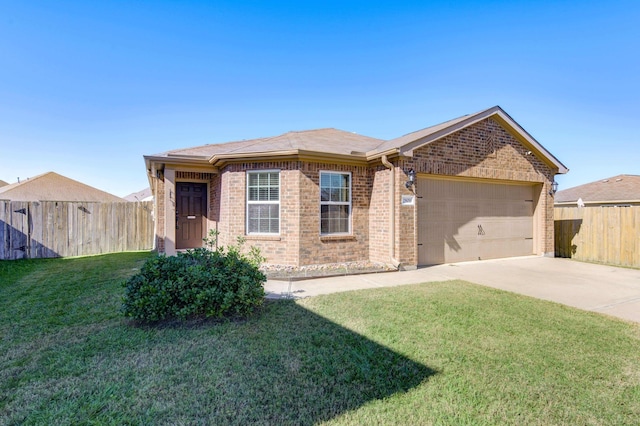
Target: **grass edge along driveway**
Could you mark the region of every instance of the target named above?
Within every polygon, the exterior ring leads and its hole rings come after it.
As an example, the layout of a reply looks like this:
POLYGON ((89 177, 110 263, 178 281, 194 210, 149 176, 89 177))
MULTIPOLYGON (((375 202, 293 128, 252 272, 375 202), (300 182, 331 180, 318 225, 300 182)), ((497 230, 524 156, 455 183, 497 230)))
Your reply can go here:
POLYGON ((149 253, 124 253, 80 258, 0 262, 0 424, 403 424, 637 424, 640 417, 640 329, 638 325, 461 281, 442 282, 335 294, 293 301, 271 301, 247 320, 193 321, 184 324, 166 323, 156 326, 134 326, 118 314, 122 290, 120 281, 137 270, 149 253))

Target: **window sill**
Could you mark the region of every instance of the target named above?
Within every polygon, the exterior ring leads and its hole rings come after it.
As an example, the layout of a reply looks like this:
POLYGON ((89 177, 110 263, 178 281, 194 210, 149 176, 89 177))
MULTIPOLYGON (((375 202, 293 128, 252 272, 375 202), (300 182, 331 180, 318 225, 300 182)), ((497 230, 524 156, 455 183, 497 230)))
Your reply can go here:
POLYGON ((246 235, 244 238, 248 241, 281 241, 281 237, 278 235, 246 235))
POLYGON ((320 238, 321 241, 355 241, 356 237, 353 235, 342 234, 344 235, 321 235, 320 238))

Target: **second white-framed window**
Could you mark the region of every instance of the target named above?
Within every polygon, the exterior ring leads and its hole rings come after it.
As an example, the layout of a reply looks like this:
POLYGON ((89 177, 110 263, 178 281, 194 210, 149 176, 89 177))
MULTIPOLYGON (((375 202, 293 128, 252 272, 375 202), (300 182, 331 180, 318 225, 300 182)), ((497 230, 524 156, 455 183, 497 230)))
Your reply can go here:
POLYGON ((351 234, 351 213, 352 209, 351 184, 351 173, 320 171, 320 231, 321 235, 341 234, 351 234))
POLYGON ((251 171, 247 172, 247 222, 246 229, 247 234, 279 234, 280 230, 280 172, 277 170, 270 170, 266 171, 251 171))

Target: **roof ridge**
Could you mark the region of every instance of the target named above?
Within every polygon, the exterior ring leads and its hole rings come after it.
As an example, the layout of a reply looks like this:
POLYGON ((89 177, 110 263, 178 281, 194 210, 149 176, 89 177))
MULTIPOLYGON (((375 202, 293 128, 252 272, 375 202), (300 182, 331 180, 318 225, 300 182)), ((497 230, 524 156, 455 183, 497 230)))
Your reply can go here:
POLYGON ((298 130, 291 130, 285 133, 285 134, 290 133, 300 133, 313 132, 325 130, 335 130, 344 132, 348 132, 347 131, 335 128, 336 127, 325 127, 321 128, 312 129, 298 130))
POLYGON ((443 126, 450 122, 453 122, 470 116, 475 115, 475 113, 473 114, 465 114, 461 116, 438 123, 413 131, 392 139, 396 139, 400 138, 416 133, 420 132, 433 127, 439 126, 443 126))
MULTIPOLYGON (((104 201, 105 197, 112 201, 119 201, 124 199, 108 192, 67 176, 62 175, 53 171, 49 171, 7 186, 0 188, 0 192, 4 195, 11 196, 11 199, 19 200, 23 199, 30 200, 32 196, 39 197, 45 196, 44 200, 50 200, 51 198, 46 196, 52 193, 65 193, 69 195, 69 188, 72 188, 73 192, 72 198, 78 195, 86 196, 87 194, 99 194, 102 201, 104 201)), ((90 201, 90 199, 86 199, 81 201, 90 201)), ((92 195, 90 198, 97 198, 92 195)), ((62 198, 58 201, 65 201, 62 198)))
MULTIPOLYGON (((242 141, 236 141, 239 142, 247 142, 247 144, 243 144, 242 146, 239 146, 234 149, 227 151, 230 153, 232 153, 244 148, 259 144, 285 135, 287 133, 279 135, 253 139, 242 141)), ((229 143, 234 143, 232 142, 226 142, 229 143)))
POLYGON ((0 187, 0 193, 8 192, 14 189, 27 183, 27 182, 31 182, 38 179, 50 174, 56 172, 50 171, 33 176, 34 177, 28 177, 22 180, 19 180, 16 182, 11 183, 4 186, 0 187))

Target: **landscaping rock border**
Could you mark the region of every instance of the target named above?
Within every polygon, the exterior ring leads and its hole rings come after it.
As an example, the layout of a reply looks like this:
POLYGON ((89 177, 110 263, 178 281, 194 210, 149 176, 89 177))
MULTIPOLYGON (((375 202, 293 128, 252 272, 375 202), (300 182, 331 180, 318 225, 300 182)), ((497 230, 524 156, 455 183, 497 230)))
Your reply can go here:
POLYGON ((306 265, 300 267, 296 267, 288 265, 268 264, 264 264, 259 268, 264 272, 268 279, 281 280, 299 280, 326 277, 335 276, 349 275, 395 271, 397 269, 385 264, 366 261, 360 261, 356 262, 347 262, 326 264, 306 265))

